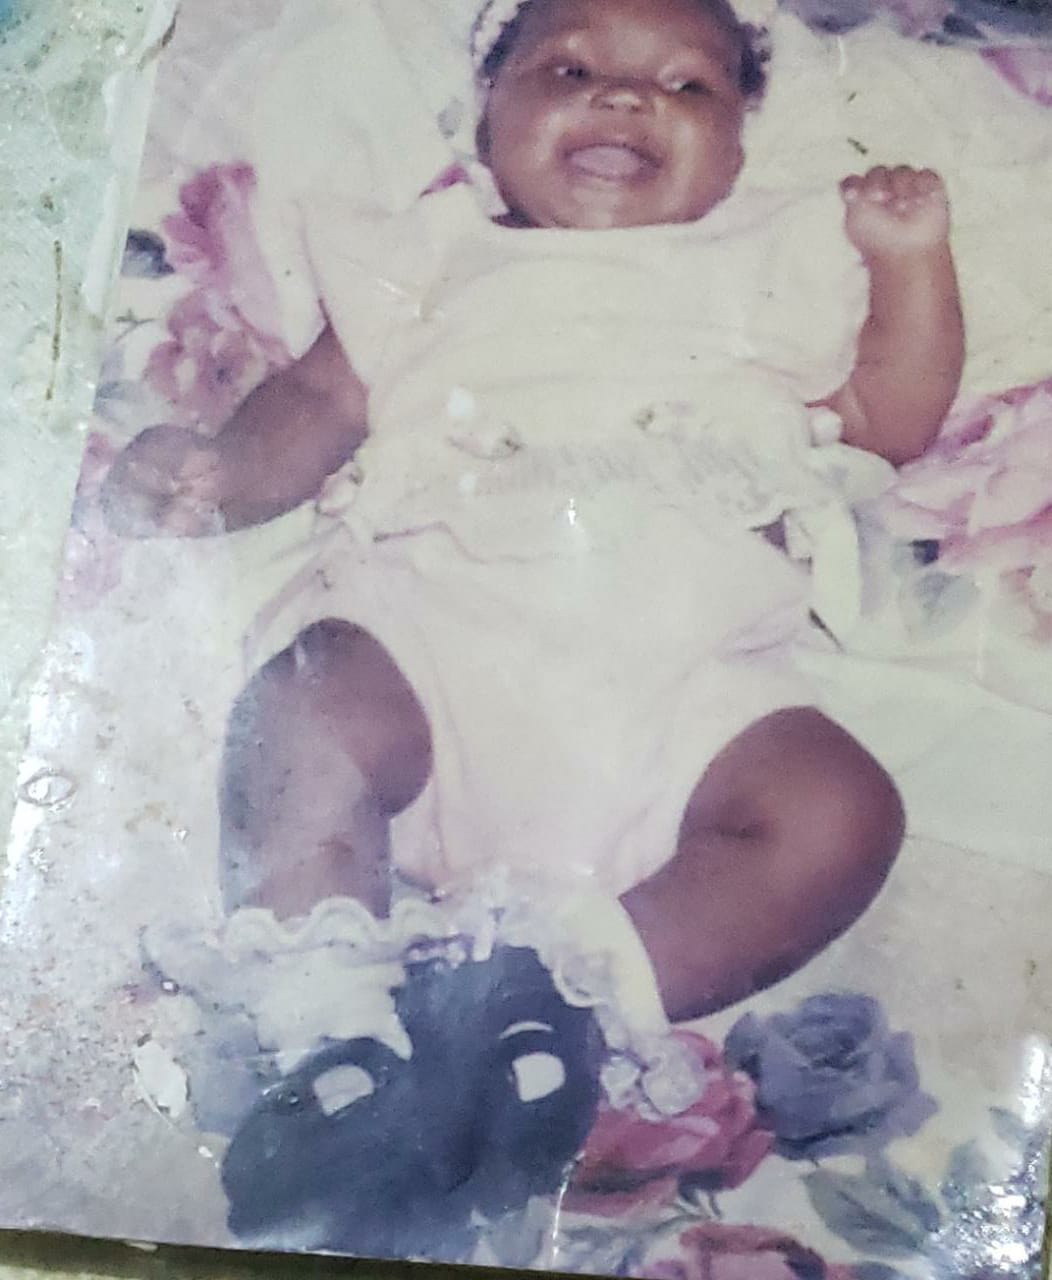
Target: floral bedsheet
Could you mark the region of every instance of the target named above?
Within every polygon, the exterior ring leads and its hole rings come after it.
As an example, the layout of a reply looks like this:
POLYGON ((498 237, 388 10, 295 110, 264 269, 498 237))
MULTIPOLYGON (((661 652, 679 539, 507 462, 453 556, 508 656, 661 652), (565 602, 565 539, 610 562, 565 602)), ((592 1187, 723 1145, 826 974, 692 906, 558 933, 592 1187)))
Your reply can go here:
POLYGON ((721 1048, 700 1034, 684 1031, 678 1035, 703 1065, 710 1081, 700 1100, 688 1112, 656 1122, 605 1106, 601 1110, 564 1203, 560 1261, 588 1271, 648 1276, 656 1280, 894 1280, 917 1273, 946 1280, 988 1280, 1001 1275, 1036 1275, 1045 1214, 1040 1191, 1044 1161, 1043 1136, 1010 1110, 991 1110, 991 1135, 1011 1152, 1007 1173, 996 1177, 980 1141, 967 1140, 952 1150, 941 1180, 929 1186, 897 1166, 889 1148, 895 1139, 915 1134, 938 1108, 920 1084, 911 1036, 889 1027, 878 1001, 858 994, 810 996, 794 1009, 764 1017, 748 1012, 733 1025, 721 1048), (801 1181, 815 1217, 839 1243, 826 1258, 785 1231, 727 1221, 721 1204, 727 1193, 743 1187, 761 1166, 775 1166, 801 1181), (990 1264, 990 1233, 1004 1239, 1003 1268, 990 1264))
MULTIPOLYGON (((923 458, 902 468, 889 490, 857 511, 863 555, 865 613, 856 639, 861 649, 904 660, 964 654, 977 680, 991 682, 994 690, 1047 709, 1052 708, 1052 454, 1047 443, 1052 424, 1052 377, 955 406, 938 440, 923 458), (1026 670, 1019 681, 996 674, 1014 667, 1026 670), (1003 656, 992 665, 983 658, 988 648, 1003 656)), ((115 449, 146 425, 174 418, 205 433, 216 431, 250 390, 290 358, 278 335, 276 296, 262 255, 254 242, 251 209, 255 178, 250 165, 213 165, 190 177, 178 190, 178 206, 155 227, 132 230, 124 260, 125 296, 136 300, 116 318, 116 336, 103 369, 96 400, 97 432, 90 443, 69 551, 66 592, 85 604, 119 573, 120 541, 108 532, 90 499, 115 449)))
POLYGON ((946 44, 973 45, 1018 91, 1045 105, 1052 104, 1052 55, 1048 47, 1052 40, 1052 12, 1042 0, 779 0, 782 5, 816 30, 838 35, 876 21, 886 21, 904 36, 946 44))
MULTIPOLYGON (((708 1081, 700 1100, 684 1114, 653 1120, 603 1104, 572 1183, 559 1202, 557 1246, 551 1237, 552 1205, 546 1201, 481 1232, 471 1255, 474 1261, 653 1277, 657 1280, 891 1280, 919 1274, 964 1280, 1037 1274, 1042 1231, 1043 1125, 1006 1109, 991 1109, 988 1134, 960 1142, 937 1181, 924 1183, 895 1164, 893 1141, 919 1132, 938 1107, 920 1079, 910 1033, 890 1026, 878 1000, 851 991, 813 996, 768 1017, 747 1011, 719 1042, 694 1031, 677 1032, 708 1081), (805 1221, 798 1235, 739 1220, 726 1202, 741 1204, 759 1170, 798 1180, 830 1246, 816 1253, 805 1221), (1010 1255, 991 1263, 990 1233, 1011 1242, 1010 1255)), ((67 608, 88 612, 120 582, 122 545, 105 527, 92 499, 118 446, 141 428, 176 412, 183 423, 207 433, 216 430, 251 387, 289 358, 266 320, 274 307, 268 278, 251 236, 252 170, 236 164, 208 168, 181 185, 177 207, 155 227, 133 230, 124 259, 127 299, 102 378, 69 547, 64 589, 67 608)), ((871 609, 892 659, 917 646, 935 647, 979 621, 1037 655, 1047 654, 1052 631, 1052 380, 958 406, 929 455, 902 470, 894 487, 858 516, 868 554, 871 609)))
MULTIPOLYGON (((513 1219, 483 1225, 463 1260, 676 1280, 902 1280, 910 1275, 962 1280, 1039 1276, 1043 1215, 1045 1119, 1042 1109, 990 1108, 985 1133, 962 1136, 937 1176, 922 1180, 897 1163, 895 1143, 922 1132, 940 1106, 933 1086, 925 1086, 910 1032, 893 1025, 873 995, 845 990, 812 996, 769 1013, 746 1011, 720 1037, 709 1030, 676 1032, 706 1081, 701 1098, 684 1114, 651 1118, 603 1103, 572 1180, 554 1212, 550 1199, 531 1204, 513 1219), (791 1181, 807 1210, 793 1230, 756 1224, 758 1197, 791 1181)), ((1052 680, 1036 678, 1052 647, 1052 363, 1048 380, 957 405, 929 454, 901 470, 891 489, 856 512, 864 561, 866 610, 859 646, 889 662, 932 661, 952 653, 976 681, 1043 710, 1052 710, 1052 680), (1002 673, 1022 663, 1027 678, 1007 684, 1002 673), (999 666, 982 659, 991 647, 1010 656, 999 666)), ((66 611, 85 618, 121 583, 123 544, 106 528, 94 499, 116 450, 142 428, 172 416, 205 433, 216 431, 251 388, 289 359, 279 339, 274 291, 252 233, 253 170, 242 162, 181 174, 166 214, 132 231, 124 258, 122 304, 102 378, 67 550, 63 594, 66 611)), ((814 28, 837 33, 873 21, 890 21, 912 38, 972 42, 1021 93, 1052 106, 1052 14, 1043 5, 991 0, 785 0, 814 28)))

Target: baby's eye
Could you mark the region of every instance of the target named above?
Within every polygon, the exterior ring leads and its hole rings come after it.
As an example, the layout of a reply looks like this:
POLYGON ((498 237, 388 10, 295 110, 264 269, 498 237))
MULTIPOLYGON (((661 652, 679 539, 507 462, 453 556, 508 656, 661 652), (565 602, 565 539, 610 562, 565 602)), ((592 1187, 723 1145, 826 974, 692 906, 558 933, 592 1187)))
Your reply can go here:
POLYGON ((703 81, 697 78, 676 78, 669 82, 667 91, 674 94, 703 95, 710 93, 708 85, 703 81))
POLYGON ((574 80, 585 80, 589 78, 590 73, 588 68, 580 63, 564 61, 554 64, 552 71, 558 78, 574 80))

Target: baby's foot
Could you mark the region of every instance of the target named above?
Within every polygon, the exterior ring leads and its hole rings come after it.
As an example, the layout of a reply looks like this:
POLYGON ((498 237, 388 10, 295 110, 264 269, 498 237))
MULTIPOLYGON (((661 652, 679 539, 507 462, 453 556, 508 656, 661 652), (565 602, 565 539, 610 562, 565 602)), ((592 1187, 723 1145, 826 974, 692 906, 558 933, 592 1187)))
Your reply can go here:
POLYGON ((865 258, 904 256, 937 248, 947 243, 950 226, 949 203, 944 183, 939 175, 930 169, 917 170, 908 166, 888 167, 878 166, 861 175, 851 175, 842 182, 840 188, 846 207, 845 227, 850 240, 865 258))
POLYGON ((223 523, 219 505, 222 485, 218 450, 213 442, 186 428, 166 424, 146 429, 121 451, 103 485, 102 507, 108 523, 117 534, 133 537, 153 537, 160 536, 197 537, 223 532, 223 523))

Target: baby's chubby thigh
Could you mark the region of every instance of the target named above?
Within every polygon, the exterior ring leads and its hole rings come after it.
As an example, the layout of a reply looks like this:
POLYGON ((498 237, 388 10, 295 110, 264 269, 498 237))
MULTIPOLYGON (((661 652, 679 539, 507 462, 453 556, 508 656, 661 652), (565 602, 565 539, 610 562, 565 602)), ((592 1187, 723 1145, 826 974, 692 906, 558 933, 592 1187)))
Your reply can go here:
POLYGON ((287 915, 333 893, 349 893, 382 912, 389 891, 382 873, 386 860, 386 823, 416 798, 430 774, 430 736, 426 712, 400 665, 371 624, 385 615, 376 605, 362 547, 335 522, 282 549, 273 566, 280 583, 256 610, 242 644, 242 663, 247 677, 228 718, 220 793, 223 894, 228 906, 263 903, 287 915))
POLYGON ((250 904, 268 906, 283 915, 303 913, 319 900, 337 893, 353 896, 381 915, 388 905, 386 824, 420 793, 430 769, 430 744, 427 723, 415 695, 385 649, 366 631, 342 619, 326 618, 310 624, 258 671, 234 704, 228 727, 220 793, 223 894, 228 907, 250 904))
POLYGON ((664 556, 655 548, 639 564, 639 584, 648 583, 638 606, 628 597, 619 616, 629 632, 635 631, 638 660, 626 684, 635 707, 627 755, 638 796, 633 829, 610 849, 612 883, 622 892, 653 872, 675 854, 686 809, 713 761, 750 728, 782 708, 808 705, 813 692, 793 664, 793 644, 807 624, 807 579, 801 568, 751 530, 726 529, 714 536, 689 524, 666 529, 664 556))

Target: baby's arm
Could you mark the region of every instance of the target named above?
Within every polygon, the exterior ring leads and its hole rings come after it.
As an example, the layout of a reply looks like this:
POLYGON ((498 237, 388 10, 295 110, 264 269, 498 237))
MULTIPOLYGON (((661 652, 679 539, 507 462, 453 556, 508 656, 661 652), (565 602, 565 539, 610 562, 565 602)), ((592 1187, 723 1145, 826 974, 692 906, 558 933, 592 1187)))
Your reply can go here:
POLYGON ((135 536, 171 535, 202 536, 263 523, 290 510, 315 495, 325 479, 350 458, 367 434, 367 390, 350 366, 332 330, 328 326, 305 355, 267 380, 249 395, 218 434, 211 439, 181 427, 163 425, 143 431, 119 454, 102 493, 107 517, 116 531, 135 536))
POLYGON ((920 456, 935 438, 958 391, 964 356, 964 335, 959 292, 949 240, 949 207, 941 177, 929 170, 875 168, 862 177, 848 177, 841 188, 846 207, 846 233, 864 259, 870 278, 870 309, 859 338, 857 362, 848 382, 827 402, 842 418, 846 442, 879 455, 898 466, 920 456))

